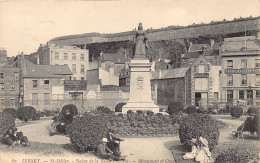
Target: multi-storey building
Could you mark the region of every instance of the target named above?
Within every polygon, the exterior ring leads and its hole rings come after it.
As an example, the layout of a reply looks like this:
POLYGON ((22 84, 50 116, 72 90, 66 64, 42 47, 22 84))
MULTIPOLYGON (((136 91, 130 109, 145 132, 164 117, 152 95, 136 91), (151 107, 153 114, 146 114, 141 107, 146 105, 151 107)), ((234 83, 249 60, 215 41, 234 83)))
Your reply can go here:
POLYGON ((18 109, 19 105, 19 98, 20 80, 20 68, 10 67, 6 66, 2 66, 1 68, 0 66, 0 111, 6 108, 13 108, 18 109))
POLYGON ((222 77, 221 83, 222 87, 222 97, 226 102, 234 105, 240 102, 240 101, 244 101, 246 106, 260 105, 260 49, 259 38, 252 36, 248 36, 246 37, 242 37, 226 38, 221 48, 221 55, 222 77))
POLYGON ((52 43, 47 43, 47 45, 40 45, 40 46, 37 52, 39 58, 36 59, 38 63, 36 64, 51 65, 68 65, 68 66, 71 70, 73 74, 72 76, 72 80, 86 80, 87 72, 89 68, 89 51, 86 49, 81 49, 75 46, 70 46, 56 45, 52 43))

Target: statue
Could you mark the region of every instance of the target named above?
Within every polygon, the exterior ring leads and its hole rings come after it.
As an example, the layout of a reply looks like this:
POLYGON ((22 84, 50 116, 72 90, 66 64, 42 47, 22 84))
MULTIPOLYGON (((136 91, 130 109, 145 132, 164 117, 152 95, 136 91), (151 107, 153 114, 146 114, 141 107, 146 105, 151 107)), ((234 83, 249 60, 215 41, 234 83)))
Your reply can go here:
POLYGON ((147 39, 145 31, 143 31, 142 23, 139 23, 138 28, 137 32, 136 30, 136 35, 134 39, 135 45, 134 58, 146 58, 146 49, 148 48, 147 45, 147 39))

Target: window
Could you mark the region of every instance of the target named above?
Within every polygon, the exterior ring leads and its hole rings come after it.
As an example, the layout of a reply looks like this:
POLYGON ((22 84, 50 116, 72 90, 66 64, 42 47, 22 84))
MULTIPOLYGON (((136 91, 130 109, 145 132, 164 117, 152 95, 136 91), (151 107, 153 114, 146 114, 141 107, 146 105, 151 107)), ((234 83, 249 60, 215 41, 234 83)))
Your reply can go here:
POLYGON ((15 99, 13 98, 11 98, 11 105, 14 106, 15 104, 15 99))
POLYGON ((239 99, 242 100, 244 99, 244 90, 239 90, 239 99))
POLYGON ((256 74, 255 81, 255 85, 259 86, 260 84, 260 74, 256 74))
POLYGON ((32 96, 32 105, 38 105, 38 93, 33 93, 32 96))
POLYGON ((76 53, 72 53, 72 60, 76 60, 76 53))
POLYGON ((4 90, 4 84, 1 84, 0 86, 0 90, 4 90))
POLYGON ((81 73, 84 73, 84 65, 81 65, 81 73))
POLYGON ((64 60, 68 60, 68 53, 64 53, 64 60))
POLYGON ((205 72, 209 72, 210 70, 210 65, 205 65, 205 72))
POLYGON ((247 60, 245 59, 241 59, 241 68, 247 68, 247 60))
POLYGON ((0 73, 0 79, 4 79, 4 73, 0 73))
POLYGON ((48 93, 44 93, 44 105, 49 105, 50 103, 50 94, 48 93))
POLYGON ((84 54, 81 54, 80 59, 80 60, 84 60, 84 54))
POLYGON ((217 100, 218 98, 218 92, 214 92, 214 100, 217 100))
POLYGON ((55 52, 55 59, 59 59, 59 53, 57 52, 55 52))
POLYGON ((14 77, 15 75, 15 80, 19 80, 19 73, 15 73, 15 74, 14 77))
POLYGON ((10 90, 15 90, 15 86, 13 85, 11 85, 10 90))
POLYGON ((233 75, 227 75, 227 85, 233 85, 233 75))
POLYGON ((233 99, 233 90, 227 90, 227 99, 233 99))
POLYGON ((72 64, 72 72, 75 73, 76 73, 76 64, 72 64))
POLYGON ((260 90, 256 90, 256 98, 259 99, 260 99, 260 90))
POLYGON ((81 76, 81 80, 84 80, 86 78, 82 77, 81 76))
POLYGON ((260 59, 255 59, 255 66, 256 68, 260 68, 260 59))
POLYGON ((227 68, 233 68, 233 60, 227 60, 227 68))
POLYGON ((247 75, 245 74, 241 74, 241 85, 246 85, 247 83, 247 75))
POLYGON ((45 89, 49 89, 49 80, 44 80, 44 87, 45 89))
POLYGON ((5 98, 1 98, 1 105, 3 105, 4 107, 5 103, 5 98))
POLYGON ((33 88, 37 88, 38 85, 37 80, 33 80, 33 88))

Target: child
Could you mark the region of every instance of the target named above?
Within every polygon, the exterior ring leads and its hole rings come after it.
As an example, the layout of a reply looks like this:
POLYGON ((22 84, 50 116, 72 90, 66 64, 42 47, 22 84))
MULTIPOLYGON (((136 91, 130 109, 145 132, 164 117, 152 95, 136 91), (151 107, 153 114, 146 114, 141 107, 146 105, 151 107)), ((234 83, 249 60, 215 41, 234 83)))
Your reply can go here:
POLYGON ((212 160, 211 154, 208 147, 208 142, 205 138, 201 137, 199 138, 200 142, 200 151, 199 149, 197 156, 196 154, 195 160, 201 163, 211 163, 211 162, 213 163, 213 158, 212 160))
POLYGON ((9 128, 7 132, 4 134, 4 138, 1 140, 3 144, 5 144, 9 146, 11 148, 13 148, 17 143, 17 139, 16 135, 17 129, 18 128, 13 127, 9 128))
POLYGON ((22 131, 18 132, 17 132, 16 136, 17 138, 17 142, 18 144, 22 144, 24 147, 29 146, 29 142, 27 137, 23 135, 22 131))
POLYGON ((187 153, 182 157, 185 159, 194 159, 197 154, 198 150, 197 144, 197 140, 194 138, 193 137, 190 141, 190 143, 192 147, 192 151, 188 153, 187 153))

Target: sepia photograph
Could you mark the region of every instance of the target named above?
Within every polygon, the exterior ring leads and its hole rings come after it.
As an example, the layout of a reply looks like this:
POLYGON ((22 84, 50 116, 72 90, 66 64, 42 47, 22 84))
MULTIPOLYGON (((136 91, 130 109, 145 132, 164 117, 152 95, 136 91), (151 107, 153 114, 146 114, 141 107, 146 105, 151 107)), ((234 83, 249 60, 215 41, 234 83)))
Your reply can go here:
POLYGON ((260 163, 260 9, 260 0, 112 0, 0 0, 0 163, 158 163, 260 163))

